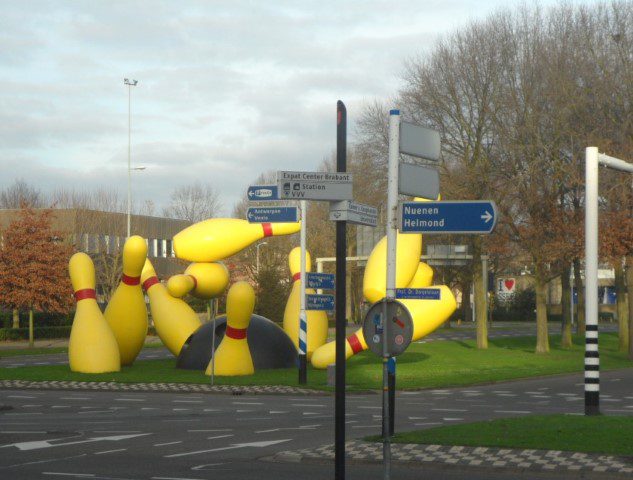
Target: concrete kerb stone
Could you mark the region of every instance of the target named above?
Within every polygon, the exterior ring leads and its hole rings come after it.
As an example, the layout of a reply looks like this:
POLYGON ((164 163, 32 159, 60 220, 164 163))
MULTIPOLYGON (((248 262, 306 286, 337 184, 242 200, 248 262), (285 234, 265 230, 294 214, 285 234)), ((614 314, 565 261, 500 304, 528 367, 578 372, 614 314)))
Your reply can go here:
POLYGON ((0 380, 0 388, 5 389, 65 390, 86 391, 96 391, 155 392, 184 393, 207 393, 239 395, 244 394, 301 395, 329 396, 329 392, 296 387, 276 385, 250 386, 219 385, 176 383, 134 383, 100 382, 57 381, 0 380))
MULTIPOLYGON (((597 454, 542 450, 526 450, 501 448, 406 444, 391 444, 392 462, 410 467, 420 467, 431 464, 435 467, 454 467, 527 472, 542 472, 566 474, 575 473, 583 474, 587 478, 631 478, 633 474, 633 457, 625 457, 597 454)), ((317 448, 292 451, 284 451, 262 459, 268 461, 299 463, 328 463, 334 461, 334 445, 326 445, 317 448)), ((346 443, 346 461, 350 463, 382 463, 382 443, 353 440, 346 443)))

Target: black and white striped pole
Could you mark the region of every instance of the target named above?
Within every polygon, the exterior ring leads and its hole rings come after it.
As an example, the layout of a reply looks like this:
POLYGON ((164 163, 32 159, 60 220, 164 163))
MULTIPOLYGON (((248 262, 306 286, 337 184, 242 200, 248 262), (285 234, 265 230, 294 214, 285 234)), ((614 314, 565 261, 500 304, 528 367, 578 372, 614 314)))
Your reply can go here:
POLYGON ((598 177, 598 172, 600 164, 612 169, 633 173, 633 165, 621 160, 598 152, 598 147, 587 147, 585 157, 586 162, 585 175, 586 184, 585 203, 585 316, 586 320, 585 355, 585 415, 596 415, 600 413, 599 404, 600 389, 598 337, 598 177))

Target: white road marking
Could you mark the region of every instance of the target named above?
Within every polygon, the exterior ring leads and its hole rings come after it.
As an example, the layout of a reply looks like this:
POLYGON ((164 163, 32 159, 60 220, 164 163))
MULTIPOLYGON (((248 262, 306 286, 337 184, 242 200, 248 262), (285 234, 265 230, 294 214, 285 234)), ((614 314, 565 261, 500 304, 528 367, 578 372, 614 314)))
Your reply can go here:
POLYGON ((43 475, 60 476, 68 476, 78 478, 94 478, 96 474, 81 474, 75 473, 53 472, 42 472, 43 475))
POLYGON ((65 400, 90 400, 93 398, 89 397, 61 397, 58 399, 65 400))
POLYGON ((445 421, 461 421, 465 419, 461 418, 456 418, 446 417, 442 419, 445 421))
POLYGON ((172 411, 191 411, 191 409, 189 408, 172 408, 172 411))
POLYGON ((183 441, 175 441, 171 442, 163 443, 159 443, 152 445, 155 447, 171 445, 183 443, 183 441))
POLYGON ((125 448, 120 449, 110 450, 98 452, 93 453, 96 455, 100 455, 105 454, 119 452, 128 450, 125 448))
POLYGON ((150 435, 152 433, 145 433, 143 434, 138 434, 102 437, 96 437, 64 443, 51 444, 51 442, 59 440, 64 440, 67 438, 60 438, 45 440, 12 443, 0 446, 0 448, 15 447, 22 451, 26 451, 72 445, 91 443, 101 441, 120 441, 142 436, 150 435))
POLYGON ((232 404, 235 405, 264 405, 264 403, 262 402, 245 402, 233 401, 232 404))
POLYGON ((197 403, 195 404, 205 403, 201 400, 173 400, 173 403, 197 403))
POLYGON ((440 425, 443 423, 439 422, 426 422, 424 423, 416 423, 413 425, 418 426, 425 426, 436 425, 440 425))
POLYGON ((441 408, 435 408, 431 409, 434 411, 453 412, 466 412, 469 410, 465 409, 459 409, 441 408))
POLYGON ((281 440, 277 440, 257 442, 234 444, 230 446, 198 451, 186 452, 175 454, 167 455, 163 458, 171 458, 194 455, 202 453, 208 453, 212 452, 243 448, 248 447, 252 447, 261 448, 266 447, 277 444, 287 442, 293 439, 283 439, 281 440))
POLYGON ((287 411, 279 411, 271 410, 270 409, 269 414, 281 414, 290 413, 287 411))
POLYGON ((107 413, 109 414, 113 412, 109 410, 103 411, 99 411, 91 410, 89 411, 81 411, 77 413, 80 414, 96 414, 107 413))
POLYGON ((232 437, 235 435, 231 434, 226 434, 228 435, 221 435, 217 436, 207 437, 207 440, 221 439, 222 438, 232 437))
POLYGON ((48 432, 44 431, 0 431, 0 434, 45 434, 48 432))
POLYGON ((502 413, 515 414, 513 413, 520 414, 529 414, 533 413, 530 411, 512 410, 494 410, 495 413, 502 413))
POLYGON ((116 398, 113 400, 117 401, 121 401, 138 402, 142 402, 147 401, 143 398, 116 398))
POLYGON ((229 428, 225 429, 192 429, 186 431, 188 432, 220 432, 231 431, 234 429, 230 429, 229 428))
POLYGON ((326 405, 318 404, 291 404, 291 406, 300 407, 311 407, 324 408, 325 406, 326 405))
POLYGON ((33 399, 37 398, 36 396, 18 395, 7 395, 7 398, 26 399, 33 399))

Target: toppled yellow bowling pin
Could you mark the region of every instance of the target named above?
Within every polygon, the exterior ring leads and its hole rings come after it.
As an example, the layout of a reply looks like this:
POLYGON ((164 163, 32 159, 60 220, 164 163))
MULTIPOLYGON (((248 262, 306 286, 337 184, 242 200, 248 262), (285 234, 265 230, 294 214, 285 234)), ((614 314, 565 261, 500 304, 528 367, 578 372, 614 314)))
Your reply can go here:
POLYGON ((147 244, 142 237, 136 235, 127 239, 124 245, 122 256, 123 269, 121 282, 114 292, 105 310, 104 315, 114 334, 119 347, 122 365, 131 365, 142 349, 148 331, 148 317, 146 304, 140 281, 141 272, 147 256, 147 244))
MULTIPOLYGON (((314 368, 321 369, 325 369, 330 364, 335 364, 336 353, 335 341, 331 341, 315 350, 312 355, 311 362, 314 368)), ((362 331, 362 327, 354 333, 346 338, 345 347, 345 358, 348 359, 354 355, 367 349, 368 347, 366 343, 362 331)))
MULTIPOLYGON (((293 282, 292 288, 285 308, 283 320, 283 328, 293 342, 297 350, 299 345, 300 311, 300 300, 301 282, 300 273, 301 251, 300 247, 296 247, 289 253, 289 267, 293 282)), ((308 360, 310 360, 314 351, 321 346, 327 341, 328 326, 328 319, 326 311, 311 311, 306 311, 307 335, 306 355, 308 360)), ((306 250, 306 272, 311 272, 311 258, 309 252, 306 250)), ((314 294, 316 290, 306 288, 306 294, 314 294)))
POLYGON ((265 237, 292 234, 300 231, 300 222, 292 223, 250 223, 246 220, 230 218, 212 218, 195 224, 183 230, 173 237, 173 247, 177 257, 186 260, 194 262, 212 262, 226 258, 242 250, 257 241, 265 237))
POLYGON ((84 253, 75 253, 69 261, 69 272, 77 304, 70 337, 68 349, 69 364, 71 371, 85 373, 103 373, 120 371, 120 356, 116 339, 96 302, 94 265, 90 257, 84 253))
POLYGON ((220 344, 215 352, 215 360, 210 362, 205 372, 206 375, 211 375, 213 367, 215 376, 232 376, 253 375, 254 367, 247 339, 247 331, 255 305, 255 293, 250 284, 244 281, 240 281, 231 286, 227 295, 226 320, 226 332, 220 344))
POLYGON ((201 322, 197 314, 182 300, 171 296, 165 286, 161 284, 150 261, 146 259, 141 275, 142 284, 150 300, 150 310, 157 335, 174 356, 178 356, 182 347, 191 334, 201 326, 201 322))
POLYGON ((225 265, 221 263, 192 263, 183 274, 171 276, 167 284, 167 288, 170 294, 176 298, 180 298, 189 293, 199 298, 206 299, 216 298, 224 292, 229 282, 229 272, 225 265))

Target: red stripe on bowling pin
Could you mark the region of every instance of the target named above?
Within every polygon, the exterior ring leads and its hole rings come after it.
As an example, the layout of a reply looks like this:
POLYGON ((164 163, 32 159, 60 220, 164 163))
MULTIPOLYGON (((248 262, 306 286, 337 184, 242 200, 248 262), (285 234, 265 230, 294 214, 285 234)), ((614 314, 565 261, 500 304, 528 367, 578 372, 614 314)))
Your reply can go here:
POLYGON ((265 237, 273 236, 273 228, 271 223, 261 223, 264 234, 264 238, 265 237))
POLYGON ((245 339, 247 335, 247 329, 240 329, 232 327, 228 325, 227 326, 226 331, 226 335, 227 337, 240 340, 241 339, 245 339))
POLYGON ((157 276, 153 276, 149 278, 144 282, 143 283, 143 287, 146 291, 154 285, 158 283, 159 283, 158 277, 157 276))
POLYGON ((74 292, 74 296, 77 302, 78 301, 88 299, 96 299, 96 293, 94 289, 87 288, 89 289, 84 289, 74 292))
POLYGON ((135 277, 129 276, 125 274, 122 274, 122 278, 121 279, 124 284, 132 286, 139 285, 140 283, 140 276, 135 277))
POLYGON ((347 338, 347 340, 354 354, 358 353, 362 351, 363 351, 363 347, 359 339, 358 338, 356 333, 347 338))

